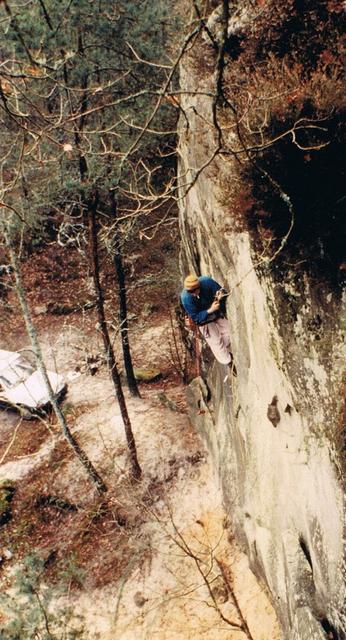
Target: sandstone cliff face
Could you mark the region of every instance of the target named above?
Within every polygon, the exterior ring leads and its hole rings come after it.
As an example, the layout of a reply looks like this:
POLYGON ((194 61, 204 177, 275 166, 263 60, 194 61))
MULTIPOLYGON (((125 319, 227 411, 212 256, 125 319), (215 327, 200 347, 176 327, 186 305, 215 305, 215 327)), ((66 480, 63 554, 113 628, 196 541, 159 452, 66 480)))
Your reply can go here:
POLYGON ((282 623, 284 637, 291 640, 316 640, 328 638, 343 638, 346 625, 343 543, 343 492, 336 440, 340 421, 342 335, 340 326, 342 303, 340 290, 307 277, 303 264, 288 268, 284 279, 275 276, 275 259, 270 261, 270 251, 262 257, 254 249, 252 235, 233 216, 227 194, 232 183, 235 160, 227 156, 213 156, 218 143, 213 123, 212 98, 205 95, 212 90, 214 77, 199 74, 191 62, 185 60, 181 69, 181 89, 187 92, 180 102, 185 114, 180 121, 179 169, 180 181, 180 219, 182 243, 182 270, 211 275, 231 292, 228 302, 228 316, 238 376, 224 382, 226 368, 214 362, 205 347, 202 377, 194 380, 189 387, 189 400, 192 419, 211 453, 238 540, 247 551, 254 572, 268 587, 282 623), (277 407, 279 420, 275 426, 267 417, 268 405, 277 407))

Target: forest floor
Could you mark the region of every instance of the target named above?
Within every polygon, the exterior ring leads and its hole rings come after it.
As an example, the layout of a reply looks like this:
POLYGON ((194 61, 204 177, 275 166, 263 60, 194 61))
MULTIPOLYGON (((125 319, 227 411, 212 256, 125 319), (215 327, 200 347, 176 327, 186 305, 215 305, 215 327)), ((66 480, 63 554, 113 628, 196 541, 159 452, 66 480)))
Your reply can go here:
MULTIPOLYGON (((279 640, 280 632, 275 614, 265 592, 248 567, 246 556, 238 549, 232 534, 232 524, 222 508, 222 497, 207 454, 188 419, 184 388, 179 375, 178 353, 182 354, 178 331, 171 328, 179 282, 176 255, 177 238, 173 234, 127 257, 129 294, 130 340, 135 367, 159 368, 163 377, 154 383, 140 385, 141 400, 125 394, 143 476, 137 486, 130 482, 126 443, 122 420, 102 355, 102 345, 94 309, 72 310, 75 305, 87 304, 91 295, 87 285, 85 259, 77 252, 53 248, 38 251, 25 261, 24 276, 29 300, 48 368, 59 371, 69 383, 63 406, 71 430, 106 483, 109 491, 100 498, 60 432, 53 415, 46 420, 23 421, 14 413, 1 411, 0 452, 0 478, 14 482, 11 519, 1 526, 0 569, 1 592, 11 594, 14 574, 28 557, 40 557, 41 602, 45 598, 52 637, 61 639, 72 628, 80 631, 80 637, 92 640, 246 640, 279 640)), ((11 291, 7 310, 3 308, 0 348, 15 350, 29 345, 14 295, 11 291)), ((111 267, 105 262, 102 269, 106 296, 106 306, 118 359, 121 363, 117 321, 116 289, 111 267)), ((26 617, 35 603, 26 601, 26 617)), ((4 607, 0 624, 7 623, 4 607)))

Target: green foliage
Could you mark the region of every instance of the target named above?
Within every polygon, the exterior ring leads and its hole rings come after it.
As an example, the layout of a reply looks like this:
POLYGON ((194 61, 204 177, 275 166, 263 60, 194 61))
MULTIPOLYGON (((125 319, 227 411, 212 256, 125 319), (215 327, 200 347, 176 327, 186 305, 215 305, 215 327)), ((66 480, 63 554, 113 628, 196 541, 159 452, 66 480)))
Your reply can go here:
MULTIPOLYGON (((165 52, 172 49, 177 24, 163 0, 153 4, 147 0, 110 0, 91 3, 87 0, 67 4, 64 8, 54 0, 24 4, 9 0, 6 8, 0 7, 0 30, 4 63, 0 74, 3 135, 0 144, 6 203, 20 212, 22 220, 14 215, 13 222, 19 234, 24 220, 26 232, 29 226, 33 235, 45 236, 44 226, 49 219, 59 222, 63 216, 80 211, 80 203, 96 188, 107 193, 110 185, 127 191, 140 158, 144 158, 149 167, 158 164, 158 149, 174 146, 174 134, 162 135, 161 131, 175 131, 176 110, 166 104, 160 109, 151 125, 151 131, 142 136, 140 143, 126 163, 123 156, 133 146, 152 111, 167 77, 167 71, 160 64, 170 64, 170 58, 165 52), (150 66, 140 59, 158 64, 150 66)), ((170 179, 172 163, 161 160, 159 164, 166 164, 166 170, 161 172, 161 180, 170 179)), ((5 210, 5 218, 9 217, 9 210, 5 210)))
POLYGON ((6 480, 1 480, 0 483, 0 526, 8 521, 11 517, 11 503, 15 492, 15 488, 14 484, 10 481, 6 480))
POLYGON ((25 558, 22 567, 16 571, 12 588, 9 592, 0 595, 0 607, 6 621, 0 623, 0 640, 33 640, 37 638, 41 640, 75 640, 83 635, 83 629, 80 621, 75 615, 73 626, 69 626, 73 615, 72 608, 63 604, 64 589, 51 588, 43 584, 42 579, 44 568, 43 560, 33 555, 25 558))
POLYGON ((78 566, 76 559, 74 555, 70 555, 65 561, 64 566, 60 572, 60 580, 65 584, 72 584, 82 587, 84 583, 85 579, 85 572, 82 568, 78 566))

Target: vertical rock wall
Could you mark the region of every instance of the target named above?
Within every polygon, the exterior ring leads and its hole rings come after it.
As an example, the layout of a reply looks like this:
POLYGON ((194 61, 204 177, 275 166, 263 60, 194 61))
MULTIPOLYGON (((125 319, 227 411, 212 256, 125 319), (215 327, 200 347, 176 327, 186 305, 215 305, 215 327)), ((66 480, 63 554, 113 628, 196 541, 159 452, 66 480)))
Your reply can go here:
POLYGON ((341 297, 321 286, 318 291, 302 271, 293 270, 284 282, 278 282, 273 275, 275 264, 254 253, 249 233, 233 219, 231 206, 227 199, 228 185, 232 184, 233 159, 214 154, 217 145, 212 110, 212 98, 207 95, 213 88, 213 78, 202 80, 191 61, 184 61, 181 70, 181 89, 188 92, 182 98, 181 105, 185 114, 180 121, 179 167, 180 193, 180 219, 182 243, 182 270, 211 275, 231 291, 228 303, 228 315, 238 376, 224 382, 227 369, 212 361, 202 371, 202 377, 193 381, 189 389, 191 415, 211 454, 223 489, 224 500, 233 521, 238 539, 247 551, 254 571, 267 585, 280 618, 285 638, 292 640, 343 639, 346 622, 344 603, 345 589, 343 566, 343 489, 341 484, 339 463, 331 437, 335 430, 340 413, 342 335, 340 327, 341 297), (275 427, 267 416, 268 405, 272 403, 277 407, 280 419, 275 427), (287 312, 295 303, 295 314, 287 312))

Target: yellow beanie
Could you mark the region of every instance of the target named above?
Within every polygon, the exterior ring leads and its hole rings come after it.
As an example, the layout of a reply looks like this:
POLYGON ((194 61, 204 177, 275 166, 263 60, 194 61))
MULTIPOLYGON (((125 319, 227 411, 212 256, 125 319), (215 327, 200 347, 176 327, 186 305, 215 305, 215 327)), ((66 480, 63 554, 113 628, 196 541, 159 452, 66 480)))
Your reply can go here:
POLYGON ((199 281, 197 277, 197 276, 191 274, 187 276, 184 281, 184 286, 187 291, 195 289, 199 285, 199 281))

